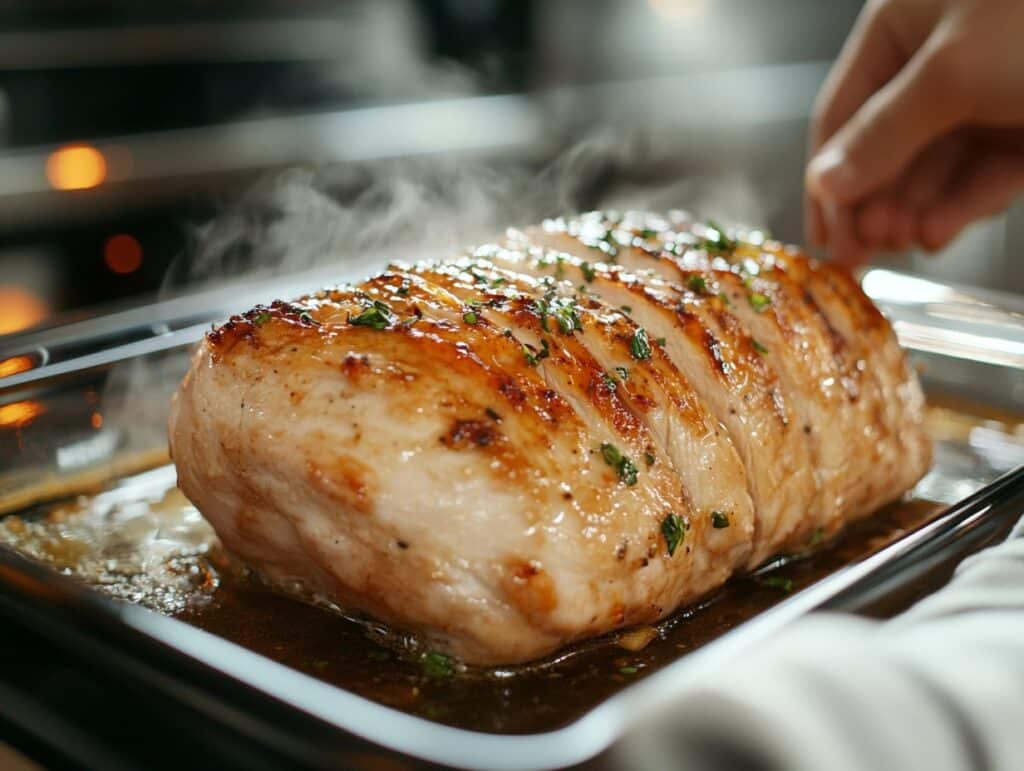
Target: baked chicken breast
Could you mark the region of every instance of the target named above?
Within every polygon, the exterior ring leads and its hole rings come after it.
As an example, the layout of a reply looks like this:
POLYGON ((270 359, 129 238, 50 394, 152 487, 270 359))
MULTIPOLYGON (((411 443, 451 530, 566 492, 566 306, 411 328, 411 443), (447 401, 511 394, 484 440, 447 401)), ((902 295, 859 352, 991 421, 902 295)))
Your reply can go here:
POLYGON ((281 590, 385 622, 473 665, 511 664, 541 657, 574 640, 660 619, 777 553, 799 549, 905 493, 930 465, 930 446, 922 428, 923 395, 889 325, 847 272, 763 239, 731 237, 720 228, 673 214, 594 212, 520 231, 448 261, 395 266, 367 281, 248 311, 207 334, 171 407, 170 442, 181 488, 217 530, 225 548, 281 590))

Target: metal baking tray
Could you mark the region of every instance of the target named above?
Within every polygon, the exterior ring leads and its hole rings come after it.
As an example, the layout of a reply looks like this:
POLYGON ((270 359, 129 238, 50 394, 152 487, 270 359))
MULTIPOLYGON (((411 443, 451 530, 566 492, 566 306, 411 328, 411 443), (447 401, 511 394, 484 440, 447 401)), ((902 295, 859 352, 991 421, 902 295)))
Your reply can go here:
MULTIPOLYGON (((421 763, 478 768, 553 768, 585 763, 599 768, 602 754, 642 715, 675 697, 702 669, 722 664, 805 613, 825 608, 888 616, 943 582, 960 558, 1001 538, 1024 511, 1024 309, 1019 298, 940 284, 893 271, 871 270, 861 278, 866 290, 891 318, 903 344, 909 349, 934 407, 931 425, 937 440, 936 464, 914 494, 933 503, 909 519, 882 513, 858 538, 868 546, 854 552, 835 544, 825 562, 809 560, 769 566, 769 586, 796 585, 791 594, 759 589, 757 611, 726 622, 729 594, 704 608, 686 610, 659 631, 659 641, 687 640, 682 649, 648 662, 636 657, 609 674, 609 686, 545 724, 543 705, 514 699, 506 686, 524 673, 500 672, 476 679, 480 713, 503 700, 511 729, 461 722, 439 711, 399 709, 341 687, 314 666, 284 665, 258 646, 237 644, 222 623, 216 635, 202 629, 202 618, 183 615, 173 587, 111 580, 90 586, 74 578, 74 555, 56 561, 35 559, 10 546, 0 546, 0 614, 58 652, 51 655, 101 674, 112 695, 104 709, 134 704, 172 720, 213 754, 255 767, 359 767, 388 757, 414 767, 421 763), (678 630, 707 628, 714 616, 716 629, 680 638, 678 630)), ((64 528, 68 511, 97 500, 137 506, 173 484, 173 470, 166 465, 164 427, 168 399, 187 366, 188 352, 210 322, 274 296, 292 296, 329 281, 357 277, 367 267, 293 277, 287 282, 257 283, 141 306, 0 341, 0 529, 46 517, 64 528)), ((126 758, 57 715, 42 719, 31 694, 0 686, 0 724, 15 725, 41 742, 73 748, 80 764, 114 768, 126 758)), ((543 694, 548 701, 570 692, 580 669, 555 660, 527 676, 557 679, 543 694)), ((608 642, 565 660, 617 661, 608 642)))

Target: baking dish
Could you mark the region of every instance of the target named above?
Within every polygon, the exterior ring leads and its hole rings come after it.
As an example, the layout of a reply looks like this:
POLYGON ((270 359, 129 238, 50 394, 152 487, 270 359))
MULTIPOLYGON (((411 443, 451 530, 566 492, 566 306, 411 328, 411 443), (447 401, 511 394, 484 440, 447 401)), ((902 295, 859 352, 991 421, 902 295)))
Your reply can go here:
MULTIPOLYGON (((214 561, 211 568, 217 584, 204 605, 190 605, 191 582, 178 591, 158 573, 141 582, 123 581, 117 565, 79 572, 83 556, 45 549, 10 527, 40 524, 35 536, 72 532, 84 511, 123 528, 136 510, 173 497, 173 470, 165 464, 163 428, 167 401, 186 366, 189 348, 214 319, 275 296, 292 296, 327 281, 325 272, 177 298, 9 339, 0 346, 0 357, 11 374, 0 380, 0 418, 5 466, 0 483, 7 546, 0 553, 3 612, 55 642, 89 654, 185 715, 197 716, 287 765, 349 765, 354 753, 394 752, 446 765, 500 768, 563 767, 599 756, 636 718, 679 692, 697 671, 730 658, 803 613, 826 607, 888 616, 941 582, 958 559, 1005 534, 1024 507, 1024 335, 1017 298, 949 286, 890 271, 872 270, 862 277, 865 288, 891 319, 916 362, 933 406, 930 424, 938 442, 935 467, 914 492, 918 502, 880 514, 816 556, 779 561, 753 577, 734 582, 700 608, 686 610, 656 629, 654 641, 639 651, 609 640, 581 647, 526 671, 501 671, 449 677, 448 664, 404 658, 400 648, 357 642, 382 632, 275 599, 268 615, 230 616, 217 608, 219 590, 255 592, 214 561), (298 658, 275 648, 302 645, 301 623, 328 627, 351 651, 337 659, 312 651, 298 658), (299 634, 260 632, 299 618, 299 634), (60 574, 62 570, 92 580, 93 589, 60 574)), ((177 567, 204 582, 208 542, 193 514, 159 522, 194 550, 177 567)), ((163 503, 182 514, 185 503, 163 503)), ((330 281, 356 276, 333 273, 330 281)))

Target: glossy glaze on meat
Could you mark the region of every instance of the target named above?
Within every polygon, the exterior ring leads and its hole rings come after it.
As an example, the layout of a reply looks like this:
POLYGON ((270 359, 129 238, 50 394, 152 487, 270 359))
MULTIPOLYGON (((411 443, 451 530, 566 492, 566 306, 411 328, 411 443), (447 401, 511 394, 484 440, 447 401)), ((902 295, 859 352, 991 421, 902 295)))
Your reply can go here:
POLYGON ((926 470, 931 452, 921 427, 922 393, 888 325, 848 274, 770 242, 735 241, 714 228, 677 217, 597 212, 517 232, 448 262, 398 266, 356 287, 340 287, 236 316, 205 339, 172 407, 169 437, 181 488, 217 529, 225 547, 279 587, 380 619, 472 664, 517 663, 545 655, 568 642, 663 617, 778 552, 802 548, 907 491, 926 470))

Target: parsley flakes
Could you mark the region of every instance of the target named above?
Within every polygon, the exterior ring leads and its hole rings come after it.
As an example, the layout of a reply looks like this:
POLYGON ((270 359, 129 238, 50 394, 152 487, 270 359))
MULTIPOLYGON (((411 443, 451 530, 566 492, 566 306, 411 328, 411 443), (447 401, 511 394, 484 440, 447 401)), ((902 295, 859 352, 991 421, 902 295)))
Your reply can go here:
POLYGON ((794 585, 791 579, 778 576, 766 576, 762 577, 756 577, 754 581, 763 586, 780 590, 785 593, 789 593, 793 591, 794 585))
POLYGON ((454 668, 452 660, 449 656, 439 652, 431 651, 422 655, 420 659, 420 664, 423 674, 431 678, 445 678, 454 675, 454 668))
POLYGON ((348 316, 348 323, 355 326, 366 326, 378 330, 382 330, 391 325, 394 321, 394 314, 390 308, 384 303, 375 299, 371 305, 356 316, 348 316))
POLYGON ((759 292, 754 292, 750 294, 749 299, 750 304, 757 313, 763 312, 772 302, 770 298, 764 294, 759 292))
POLYGON ((542 347, 540 351, 536 351, 526 344, 522 345, 522 350, 527 363, 532 366, 537 366, 540 361, 550 356, 550 352, 548 343, 546 339, 542 339, 541 342, 542 347))
POLYGON ((600 449, 603 457, 606 463, 617 471, 620 481, 624 482, 627 486, 634 486, 637 482, 638 471, 636 467, 629 458, 625 456, 613 445, 609 443, 602 443, 600 449))
POLYGON ((687 527, 686 522, 678 515, 670 512, 663 520, 661 524, 661 531, 666 543, 669 556, 673 556, 678 547, 684 538, 687 527))
POLYGON ((706 224, 708 228, 707 235, 701 242, 701 247, 710 252, 722 252, 731 251, 735 249, 737 245, 737 241, 726 236, 723 228, 712 220, 708 220, 706 224))
POLYGON ((728 515, 726 513, 716 510, 711 513, 711 519, 713 528, 718 529, 723 529, 729 527, 730 523, 728 515))
POLYGON ((651 348, 649 339, 645 328, 639 328, 635 333, 631 341, 630 346, 631 353, 634 359, 639 360, 645 360, 650 358, 651 354, 651 348))

